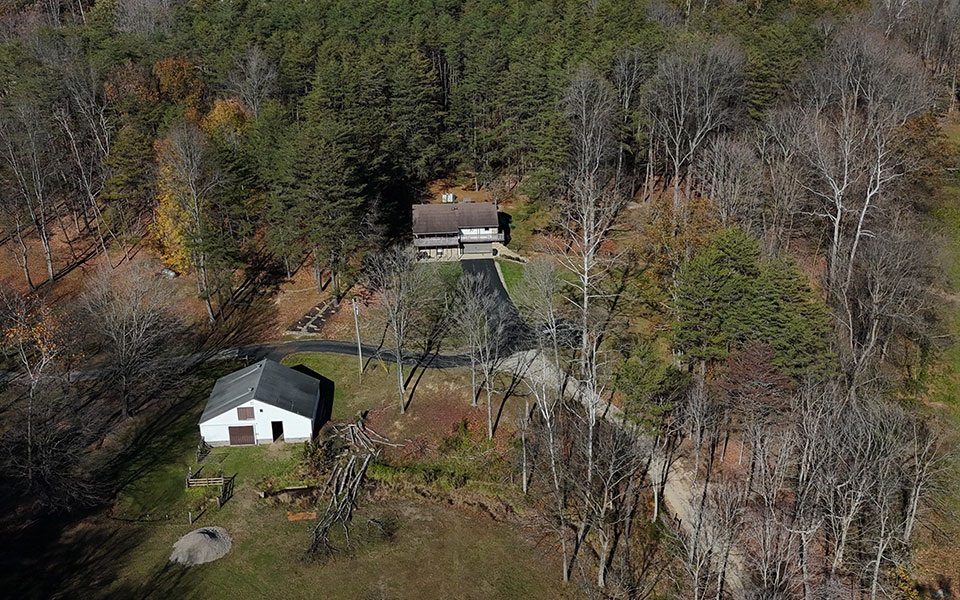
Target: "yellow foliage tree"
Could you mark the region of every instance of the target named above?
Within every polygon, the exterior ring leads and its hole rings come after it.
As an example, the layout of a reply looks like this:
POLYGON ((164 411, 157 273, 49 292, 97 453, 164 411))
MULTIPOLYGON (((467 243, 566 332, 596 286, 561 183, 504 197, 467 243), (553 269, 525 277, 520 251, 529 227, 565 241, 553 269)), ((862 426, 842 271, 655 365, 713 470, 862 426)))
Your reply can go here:
POLYGON ((215 100, 212 109, 200 122, 200 127, 212 138, 220 138, 234 146, 236 146, 243 131, 252 116, 250 109, 238 99, 233 98, 215 100))
POLYGON ((157 203, 152 233, 164 263, 173 270, 184 274, 190 267, 190 257, 185 242, 187 217, 179 199, 179 191, 180 185, 174 169, 167 158, 170 154, 169 141, 165 139, 156 141, 154 146, 159 166, 157 181, 157 203))

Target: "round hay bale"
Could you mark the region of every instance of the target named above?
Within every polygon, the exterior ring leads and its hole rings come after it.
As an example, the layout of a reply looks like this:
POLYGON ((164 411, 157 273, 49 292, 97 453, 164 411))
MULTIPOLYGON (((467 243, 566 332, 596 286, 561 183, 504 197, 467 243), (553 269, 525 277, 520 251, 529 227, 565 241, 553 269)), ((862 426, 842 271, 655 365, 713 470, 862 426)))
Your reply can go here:
POLYGON ((195 565, 214 561, 222 557, 231 549, 232 541, 225 529, 218 527, 205 527, 193 531, 180 538, 173 546, 174 550, 169 560, 189 567, 195 565))

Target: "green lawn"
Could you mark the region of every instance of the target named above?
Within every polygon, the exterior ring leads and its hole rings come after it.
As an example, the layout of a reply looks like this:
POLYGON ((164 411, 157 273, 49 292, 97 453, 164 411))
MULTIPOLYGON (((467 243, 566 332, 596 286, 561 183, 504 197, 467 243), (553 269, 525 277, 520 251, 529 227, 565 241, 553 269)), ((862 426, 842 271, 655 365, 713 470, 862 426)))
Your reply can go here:
MULTIPOLYGON (((944 206, 936 210, 935 214, 943 229, 944 234, 950 245, 946 254, 948 263, 944 266, 950 280, 951 289, 956 293, 960 293, 960 185, 955 185, 949 190, 944 190, 952 199, 954 206, 944 206)), ((949 417, 955 420, 960 425, 960 374, 960 345, 954 341, 944 350, 942 369, 934 375, 932 382, 936 400, 951 408, 949 417)), ((948 332, 954 340, 960 338, 960 308, 954 304, 944 303, 942 313, 948 332)))
POLYGON ((365 411, 377 406, 386 399, 396 397, 396 368, 394 364, 382 362, 374 357, 367 356, 363 358, 364 369, 361 383, 360 368, 360 361, 358 357, 331 354, 297 353, 286 356, 281 363, 288 366, 303 365, 334 381, 334 398, 331 419, 335 421, 353 419, 359 411, 365 411))
POLYGON ((510 237, 509 246, 516 251, 523 252, 535 249, 535 242, 537 238, 537 234, 548 226, 552 217, 551 211, 537 203, 524 199, 518 198, 514 203, 513 207, 506 211, 510 216, 510 237))
MULTIPOLYGON (((174 402, 137 434, 132 453, 125 457, 118 475, 124 482, 111 513, 85 519, 67 528, 39 559, 47 576, 15 579, 5 590, 19 597, 258 599, 276 597, 280 589, 284 598, 499 598, 562 598, 575 596, 575 590, 564 588, 559 580, 559 560, 551 546, 538 547, 516 523, 502 523, 440 503, 427 502, 410 493, 409 487, 387 485, 373 498, 361 503, 353 523, 359 532, 368 520, 388 518, 399 525, 392 540, 371 540, 348 555, 320 565, 303 560, 313 521, 288 522, 287 511, 306 508, 265 502, 257 496, 257 483, 264 477, 290 477, 301 449, 297 444, 215 449, 205 462, 204 472, 236 475, 235 496, 221 508, 207 501, 207 511, 191 526, 185 512, 204 503, 204 491, 183 489, 187 467, 196 468, 194 453, 199 437, 196 423, 214 380, 236 365, 209 368, 181 400, 174 402), (194 528, 215 525, 225 527, 234 541, 232 551, 219 561, 187 569, 167 563, 174 541, 194 528)), ((306 365, 338 382, 334 413, 350 419, 357 410, 378 407, 380 418, 395 421, 404 438, 417 431, 441 427, 432 412, 451 401, 463 406, 461 371, 427 371, 421 383, 422 400, 414 400, 407 415, 392 414, 392 368, 369 364, 362 385, 357 380, 355 357, 324 355, 294 355, 283 362, 306 365)), ((462 493, 482 493, 483 485, 465 486, 462 493)))
POLYGON ((524 264, 506 260, 498 260, 497 262, 503 277, 505 288, 512 298, 516 292, 523 277, 524 269, 524 264))
MULTIPOLYGON (((941 363, 937 365, 930 382, 933 400, 936 406, 941 407, 944 417, 953 422, 956 430, 960 432, 960 346, 957 342, 960 337, 960 302, 943 302, 940 312, 952 341, 944 351, 941 363)), ((949 281, 949 288, 955 294, 960 294, 960 173, 953 171, 945 174, 939 192, 938 205, 933 214, 947 244, 943 267, 949 281)), ((960 124, 953 123, 944 127, 948 142, 953 148, 958 165, 960 165, 960 124)))

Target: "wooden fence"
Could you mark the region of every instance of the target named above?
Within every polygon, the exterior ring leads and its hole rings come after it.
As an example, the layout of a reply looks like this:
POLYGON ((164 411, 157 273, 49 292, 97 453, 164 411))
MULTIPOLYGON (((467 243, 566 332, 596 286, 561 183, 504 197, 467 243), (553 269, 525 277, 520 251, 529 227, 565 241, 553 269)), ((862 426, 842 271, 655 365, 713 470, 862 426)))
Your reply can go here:
MULTIPOLYGON (((197 477, 202 470, 202 466, 196 473, 192 473, 192 468, 188 469, 188 473, 185 479, 185 484, 186 488, 213 486, 219 486, 220 490, 216 500, 218 508, 221 508, 227 501, 231 499, 234 493, 236 475, 228 477, 221 476, 213 477, 197 477)), ((188 511, 188 522, 191 524, 207 511, 205 507, 195 516, 192 511, 188 511)))
POLYGON ((203 461, 210 452, 212 450, 212 446, 201 440, 197 447, 196 454, 196 461, 198 464, 203 462, 203 461))
POLYGON ((219 495, 217 499, 218 508, 220 508, 232 497, 234 490, 234 485, 235 475, 228 478, 221 478, 223 481, 219 495))
POLYGON ((185 479, 185 488, 212 486, 223 486, 225 478, 221 475, 216 477, 199 477, 203 467, 201 466, 196 473, 192 473, 192 468, 188 469, 188 473, 185 479))
POLYGON ((186 482, 188 488, 195 487, 218 486, 224 486, 225 477, 214 477, 212 478, 188 478, 186 482))

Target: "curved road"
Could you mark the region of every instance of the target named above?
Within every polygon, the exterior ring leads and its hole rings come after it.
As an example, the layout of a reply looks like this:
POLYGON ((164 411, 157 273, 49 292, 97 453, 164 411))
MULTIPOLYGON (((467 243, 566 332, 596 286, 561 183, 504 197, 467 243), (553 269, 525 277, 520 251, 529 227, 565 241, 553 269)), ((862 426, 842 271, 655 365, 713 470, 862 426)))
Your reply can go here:
MULTIPOLYGON (((286 355, 299 352, 330 353, 356 356, 358 352, 357 343, 335 340, 298 340, 296 341, 269 343, 241 348, 229 352, 235 352, 237 356, 244 356, 256 360, 268 358, 279 362, 286 355)), ((418 354, 405 356, 403 361, 405 365, 435 368, 450 368, 463 366, 471 364, 469 355, 456 354, 450 355, 426 355, 418 354)), ((396 362, 396 357, 394 352, 385 348, 380 348, 362 343, 361 348, 364 357, 377 357, 388 362, 396 362)))
MULTIPOLYGON (((509 338, 500 340, 505 344, 499 349, 507 356, 530 349, 526 334, 528 330, 502 283, 494 261, 489 259, 462 260, 464 274, 481 276, 487 288, 487 293, 498 301, 492 315, 501 331, 509 332, 509 338)), ((280 342, 270 342, 219 351, 203 352, 169 359, 184 362, 201 362, 217 358, 246 357, 256 361, 266 358, 278 361, 288 354, 304 352, 329 353, 356 356, 358 352, 357 343, 348 341, 315 339, 280 342)), ((465 354, 439 355, 410 354, 403 357, 403 365, 430 368, 449 368, 467 366, 471 363, 470 356, 465 354)), ((396 362, 395 353, 387 348, 361 344, 363 357, 375 357, 388 362, 396 362)), ((0 371, 0 383, 18 378, 19 373, 8 371, 0 371)), ((72 376, 89 377, 104 373, 101 368, 73 374, 72 376)))
MULTIPOLYGON (((505 333, 502 337, 500 351, 506 355, 527 350, 531 347, 527 339, 527 327, 503 284, 493 259, 473 259, 460 262, 465 275, 480 277, 487 289, 487 295, 496 300, 490 316, 494 328, 505 333)), ((288 354, 295 352, 312 352, 357 355, 357 345, 353 342, 334 340, 297 340, 299 341, 268 343, 237 349, 237 355, 257 360, 268 358, 278 361, 288 354)), ((465 354, 441 355, 437 354, 429 355, 418 354, 403 356, 404 365, 435 368, 448 368, 470 365, 470 356, 465 354)), ((389 362, 396 362, 395 352, 385 348, 362 344, 361 349, 365 357, 376 357, 389 362)))
MULTIPOLYGON (((563 388, 565 376, 553 365, 532 351, 528 334, 529 330, 503 286, 493 259, 462 261, 464 273, 482 275, 490 292, 499 300, 494 318, 504 320, 503 331, 509 332, 510 338, 502 348, 507 355, 525 365, 525 371, 529 368, 533 376, 554 381, 553 385, 563 388)), ((268 358, 278 361, 288 354, 299 352, 330 353, 357 356, 356 342, 333 340, 298 340, 285 342, 272 342, 216 352, 199 353, 174 359, 180 361, 193 361, 200 362, 220 358, 247 357, 253 360, 268 358)), ((703 535, 692 530, 695 512, 693 508, 695 487, 689 479, 689 468, 685 474, 678 465, 672 470, 673 476, 664 480, 664 505, 679 520, 681 528, 689 534, 703 535)), ((425 368, 450 368, 470 365, 470 355, 420 355, 404 356, 403 364, 425 368)), ((731 551, 731 563, 728 567, 728 584, 735 598, 740 596, 743 588, 741 574, 743 570, 741 553, 734 547, 731 551)), ((364 344, 361 348, 365 357, 375 357, 390 362, 396 362, 395 354, 387 349, 364 344)), ((622 417, 616 407, 610 404, 603 417, 623 426, 622 417)), ((17 378, 19 373, 0 370, 0 383, 17 378)), ((103 370, 90 370, 79 376, 87 377, 99 375, 103 370)))

